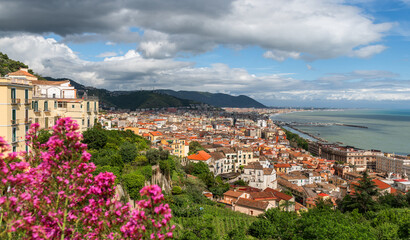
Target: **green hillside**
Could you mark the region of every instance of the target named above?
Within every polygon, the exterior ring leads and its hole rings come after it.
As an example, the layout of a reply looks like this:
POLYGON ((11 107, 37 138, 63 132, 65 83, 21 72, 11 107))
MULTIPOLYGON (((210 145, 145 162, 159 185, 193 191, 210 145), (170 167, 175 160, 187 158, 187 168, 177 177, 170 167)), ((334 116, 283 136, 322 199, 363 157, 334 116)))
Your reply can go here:
POLYGON ((228 94, 218 93, 201 92, 195 91, 184 91, 162 90, 156 91, 173 96, 178 98, 191 100, 205 103, 211 105, 219 107, 229 107, 250 108, 252 107, 257 108, 265 108, 266 106, 253 99, 249 97, 244 95, 234 96, 228 94))
MULTIPOLYGON (((21 68, 28 68, 28 66, 21 62, 10 59, 7 54, 4 54, 0 52, 0 76, 3 76, 11 72, 14 72, 20 69, 21 68)), ((31 72, 32 74, 32 71, 31 72)))

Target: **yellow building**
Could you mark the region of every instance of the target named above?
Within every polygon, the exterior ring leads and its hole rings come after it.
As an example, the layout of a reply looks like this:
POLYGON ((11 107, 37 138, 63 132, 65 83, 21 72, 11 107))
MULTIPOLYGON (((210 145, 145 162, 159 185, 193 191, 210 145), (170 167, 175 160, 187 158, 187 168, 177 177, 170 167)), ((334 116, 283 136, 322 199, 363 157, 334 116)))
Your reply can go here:
POLYGON ((188 140, 182 139, 171 138, 161 139, 161 145, 166 146, 167 146, 171 149, 170 154, 173 155, 183 158, 188 156, 189 149, 189 145, 187 141, 188 140))
POLYGON ((78 122, 81 131, 85 131, 88 128, 93 127, 98 117, 98 112, 99 106, 97 98, 84 96, 82 99, 77 98, 77 91, 66 81, 52 82, 54 81, 38 81, 36 77, 27 72, 27 69, 22 69, 16 72, 11 73, 0 79, 0 112, 3 113, 0 117, 0 136, 5 137, 6 141, 10 143, 13 151, 17 151, 28 150, 25 141, 25 135, 31 123, 40 123, 40 128, 49 129, 56 123, 57 119, 64 117, 70 117, 78 122))
POLYGON ((30 123, 30 119, 33 114, 31 110, 31 99, 33 87, 30 80, 20 79, 0 78, 0 114, 1 112, 0 121, 0 136, 4 137, 7 142, 12 146, 12 151, 22 150, 26 150, 25 138, 25 134, 29 127, 30 123))

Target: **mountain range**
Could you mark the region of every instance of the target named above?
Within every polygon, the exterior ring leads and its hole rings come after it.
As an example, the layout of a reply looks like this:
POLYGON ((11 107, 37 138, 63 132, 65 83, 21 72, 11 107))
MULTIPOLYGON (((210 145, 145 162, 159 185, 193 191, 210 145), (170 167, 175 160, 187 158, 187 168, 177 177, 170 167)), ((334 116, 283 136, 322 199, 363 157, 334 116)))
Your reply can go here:
MULTIPOLYGON (((100 89, 92 87, 88 87, 78 83, 74 80, 63 78, 42 77, 34 73, 30 68, 29 72, 36 75, 39 79, 43 79, 53 81, 70 80, 72 86, 73 86, 77 89, 80 96, 81 96, 85 93, 89 96, 97 96, 100 100, 100 106, 107 108, 128 109, 133 110, 139 108, 152 108, 175 107, 180 107, 203 103, 217 107, 260 108, 264 108, 265 106, 257 101, 245 95, 233 96, 228 94, 190 91, 177 91, 164 89, 152 91, 143 90, 139 91, 111 91, 104 89, 100 89)), ((28 66, 21 62, 9 59, 7 55, 0 52, 0 74, 5 75, 10 72, 16 71, 23 67, 27 68, 28 66)))

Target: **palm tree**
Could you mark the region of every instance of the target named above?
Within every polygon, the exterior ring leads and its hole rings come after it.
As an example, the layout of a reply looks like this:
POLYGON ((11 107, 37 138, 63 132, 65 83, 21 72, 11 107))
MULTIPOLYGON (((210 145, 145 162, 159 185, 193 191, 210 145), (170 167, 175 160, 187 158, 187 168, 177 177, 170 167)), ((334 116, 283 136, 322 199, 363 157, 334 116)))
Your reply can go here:
POLYGON ((280 203, 280 207, 283 208, 281 209, 286 208, 286 211, 289 211, 289 207, 293 206, 294 204, 295 206, 295 202, 291 202, 290 200, 284 200, 284 201, 281 205, 280 203))

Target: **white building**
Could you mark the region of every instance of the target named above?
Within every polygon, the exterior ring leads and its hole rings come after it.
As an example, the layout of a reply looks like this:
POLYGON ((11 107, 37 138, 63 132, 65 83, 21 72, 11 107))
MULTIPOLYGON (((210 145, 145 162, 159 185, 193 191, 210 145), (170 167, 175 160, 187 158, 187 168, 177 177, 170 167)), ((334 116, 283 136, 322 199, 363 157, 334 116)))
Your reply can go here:
POLYGON ((247 182, 250 187, 256 187, 254 188, 264 189, 268 187, 271 188, 276 189, 277 185, 276 172, 274 168, 263 168, 258 162, 254 162, 254 163, 248 165, 244 167, 244 173, 241 174, 240 178, 246 182, 247 182))

